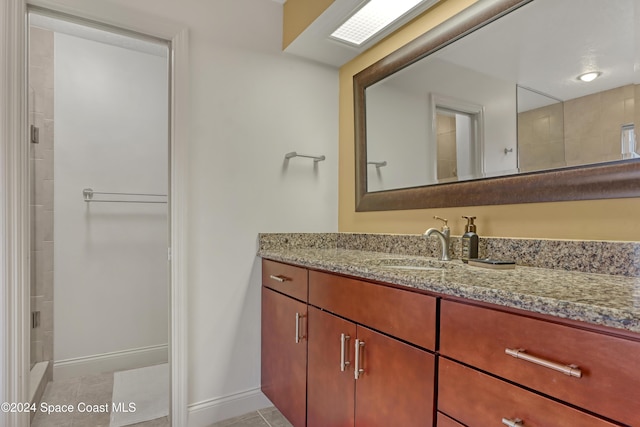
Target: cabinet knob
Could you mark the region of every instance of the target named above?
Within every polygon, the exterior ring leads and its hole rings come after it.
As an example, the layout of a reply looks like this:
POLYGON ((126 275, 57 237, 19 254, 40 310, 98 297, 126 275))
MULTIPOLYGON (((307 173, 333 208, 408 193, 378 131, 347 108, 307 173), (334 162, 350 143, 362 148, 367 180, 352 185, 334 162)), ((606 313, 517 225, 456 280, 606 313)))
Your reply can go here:
POLYGON ((290 280, 290 279, 284 276, 278 275, 279 276, 274 275, 270 275, 270 279, 277 281, 282 283, 287 281, 290 280))
POLYGON ((524 422, 520 419, 518 418, 514 419, 502 418, 502 423, 510 427, 520 427, 524 426, 524 422))

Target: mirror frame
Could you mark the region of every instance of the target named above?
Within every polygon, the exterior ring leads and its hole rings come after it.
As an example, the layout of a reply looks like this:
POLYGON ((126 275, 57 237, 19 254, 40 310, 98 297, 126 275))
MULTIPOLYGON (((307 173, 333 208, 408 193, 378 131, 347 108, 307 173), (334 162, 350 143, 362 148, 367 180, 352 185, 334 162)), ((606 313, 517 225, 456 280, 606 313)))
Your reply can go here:
POLYGON ((366 104, 366 88, 455 41, 481 27, 534 0, 484 0, 473 5, 353 76, 355 141, 356 205, 357 212, 509 204, 640 197, 640 160, 633 159, 495 177, 473 180, 367 193, 366 104))

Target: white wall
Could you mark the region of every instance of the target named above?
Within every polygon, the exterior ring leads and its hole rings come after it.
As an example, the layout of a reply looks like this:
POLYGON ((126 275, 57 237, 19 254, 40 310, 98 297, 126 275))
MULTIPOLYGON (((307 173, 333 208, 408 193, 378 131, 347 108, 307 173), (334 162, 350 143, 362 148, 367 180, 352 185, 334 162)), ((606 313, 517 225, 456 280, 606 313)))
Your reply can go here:
POLYGON ((68 35, 55 33, 55 106, 54 205, 55 263, 54 358, 56 362, 151 346, 167 344, 168 335, 167 204, 84 203, 82 189, 89 186, 96 191, 167 193, 168 141, 167 59, 68 35))
MULTIPOLYGON (((392 128, 399 123, 403 124, 394 136, 385 136, 389 149, 401 146, 401 140, 415 140, 420 137, 414 130, 427 128, 427 149, 435 154, 435 144, 428 144, 431 137, 433 116, 430 104, 431 94, 444 96, 484 107, 484 154, 483 159, 485 176, 491 176, 516 172, 517 164, 516 150, 508 155, 504 153, 504 148, 515 148, 517 144, 516 89, 515 83, 499 79, 435 58, 428 58, 402 70, 371 89, 367 90, 367 106, 372 96, 393 101, 384 103, 380 107, 375 125, 378 129, 386 127, 392 128), (403 96, 411 107, 398 109, 396 100, 403 96), (416 99, 424 99, 425 108, 416 99), (409 137, 397 136, 407 131, 409 137), (401 113, 405 117, 400 121, 401 113)), ((403 176, 416 176, 420 171, 411 171, 412 167, 422 167, 415 160, 417 151, 412 149, 406 159, 401 161, 408 169, 403 172, 403 176)), ((432 179, 434 174, 427 177, 432 179)))
POLYGON ((499 79, 440 60, 434 59, 430 64, 430 70, 424 86, 430 92, 455 98, 470 103, 484 106, 484 174, 490 176, 516 172, 517 164, 517 159, 513 152, 510 156, 505 155, 504 148, 516 147, 517 141, 516 87, 515 83, 499 79))
POLYGON ((278 231, 337 232, 338 70, 281 54, 282 4, 268 0, 175 1, 171 0, 113 0, 98 2, 79 0, 58 0, 68 5, 98 15, 103 8, 133 9, 155 19, 176 22, 189 28, 190 58, 190 154, 188 259, 189 333, 189 400, 192 413, 190 425, 207 425, 224 414, 216 410, 242 392, 257 392, 260 381, 260 268, 256 255, 257 233, 278 231), (316 171, 310 159, 292 159, 285 171, 283 160, 285 153, 293 150, 306 154, 325 154, 328 160, 318 163, 316 171))
POLYGON ((217 399, 235 392, 258 389, 260 381, 260 267, 255 255, 257 233, 273 231, 337 231, 337 71, 278 54, 280 8, 254 1, 256 15, 274 23, 270 31, 256 37, 270 37, 274 52, 253 52, 221 45, 200 44, 194 39, 192 66, 202 78, 192 92, 193 138, 191 147, 190 260, 189 312, 190 402, 215 405, 217 399), (285 169, 284 154, 290 151, 326 156, 327 160, 314 165, 310 159, 292 158, 285 169))
POLYGON ((273 231, 337 231, 337 71, 279 55, 233 49, 227 46, 194 46, 192 68, 209 77, 192 91, 193 125, 195 132, 191 148, 190 259, 189 310, 190 402, 195 403, 258 387, 260 367, 260 292, 259 263, 255 257, 257 233, 273 231), (296 158, 290 160, 285 169, 284 154, 293 150, 306 154, 326 154, 327 160, 314 166, 310 159, 296 158))
POLYGON ((387 161, 387 165, 379 168, 373 165, 367 165, 368 178, 367 191, 377 191, 426 185, 437 182, 434 158, 429 156, 429 141, 432 135, 428 120, 429 108, 429 98, 419 91, 408 91, 381 83, 368 88, 366 92, 367 104, 367 161, 387 161))

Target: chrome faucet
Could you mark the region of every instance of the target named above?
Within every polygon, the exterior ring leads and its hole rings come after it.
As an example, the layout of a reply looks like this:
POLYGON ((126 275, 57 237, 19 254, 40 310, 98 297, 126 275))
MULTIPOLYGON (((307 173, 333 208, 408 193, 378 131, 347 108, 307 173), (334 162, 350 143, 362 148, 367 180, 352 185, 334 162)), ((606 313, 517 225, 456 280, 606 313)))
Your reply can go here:
POLYGON ((441 218, 435 215, 434 218, 444 222, 441 231, 434 228, 430 228, 423 234, 428 237, 429 237, 435 234, 440 241, 441 245, 441 253, 440 260, 445 261, 450 261, 451 259, 449 256, 450 234, 450 230, 447 224, 448 220, 441 218))

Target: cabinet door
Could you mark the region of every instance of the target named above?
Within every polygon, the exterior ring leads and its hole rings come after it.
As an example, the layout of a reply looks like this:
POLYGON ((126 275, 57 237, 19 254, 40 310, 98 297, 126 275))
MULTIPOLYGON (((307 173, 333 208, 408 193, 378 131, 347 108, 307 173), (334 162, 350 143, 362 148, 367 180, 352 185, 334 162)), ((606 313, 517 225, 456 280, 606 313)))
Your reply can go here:
POLYGON ((306 419, 306 366, 307 358, 306 317, 307 305, 271 290, 263 287, 262 292, 262 322, 261 335, 262 339, 261 368, 261 377, 262 391, 292 424, 296 427, 304 427, 306 419))
MULTIPOLYGON (((358 325, 357 329, 358 341, 365 344, 359 348, 359 366, 364 370, 356 382, 356 400, 355 427, 422 426, 432 426, 434 421, 434 384, 435 356, 427 352, 358 325)), ((353 355, 355 364, 357 355, 353 355)))
POLYGON ((308 382, 307 423, 308 427, 353 427, 355 381, 353 369, 353 357, 354 349, 353 344, 356 338, 356 328, 355 324, 313 307, 309 307, 308 350, 308 382))

